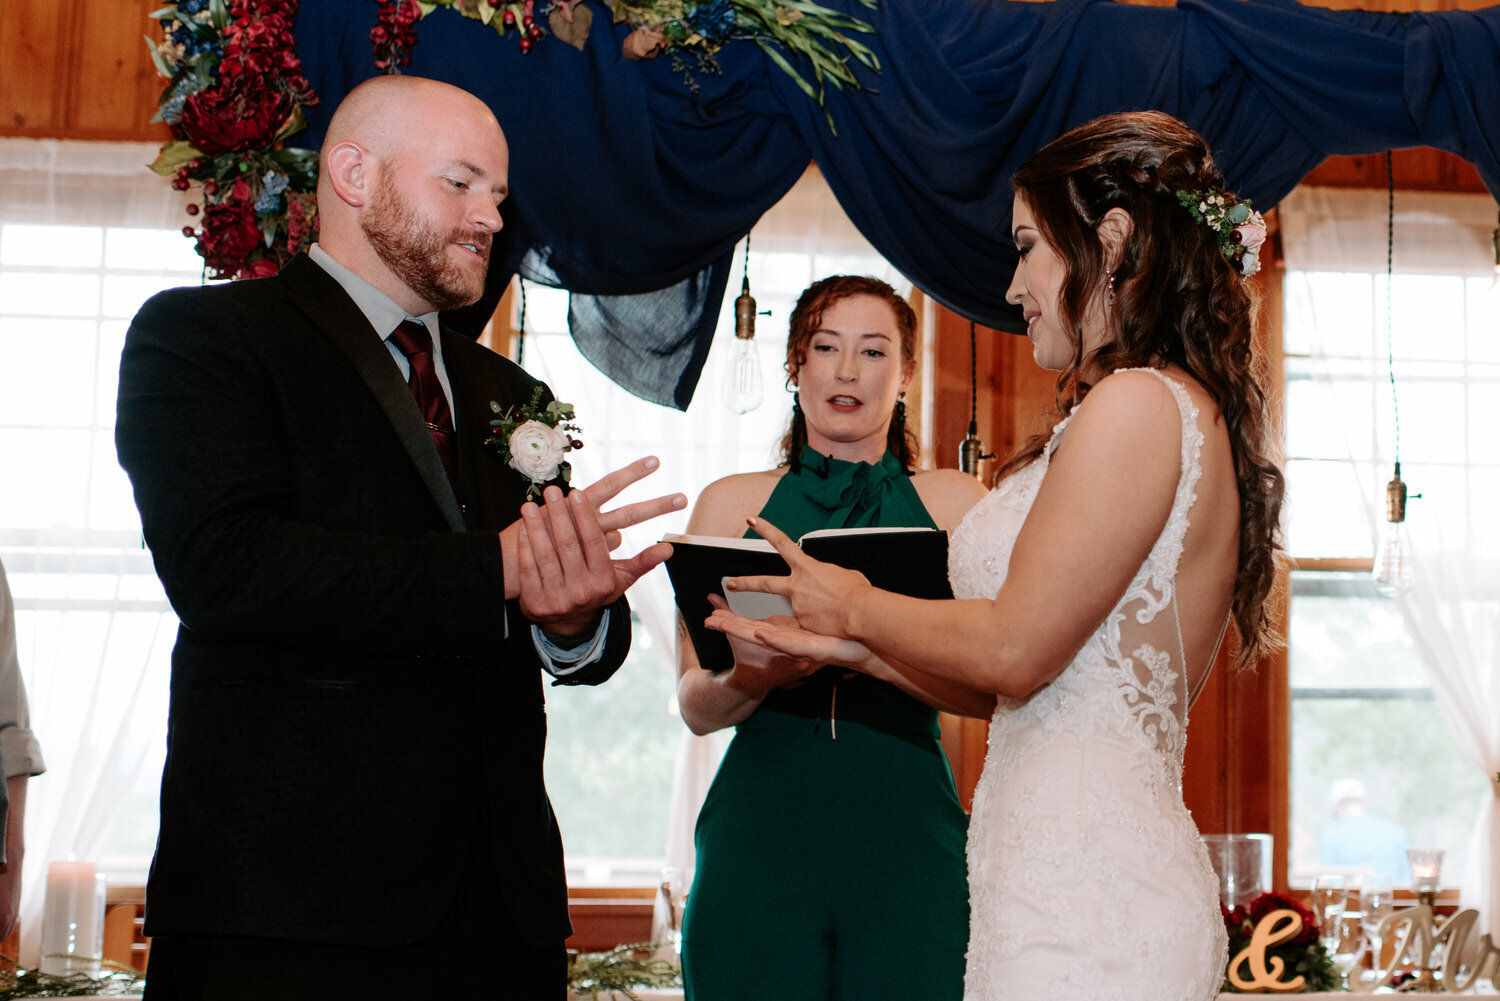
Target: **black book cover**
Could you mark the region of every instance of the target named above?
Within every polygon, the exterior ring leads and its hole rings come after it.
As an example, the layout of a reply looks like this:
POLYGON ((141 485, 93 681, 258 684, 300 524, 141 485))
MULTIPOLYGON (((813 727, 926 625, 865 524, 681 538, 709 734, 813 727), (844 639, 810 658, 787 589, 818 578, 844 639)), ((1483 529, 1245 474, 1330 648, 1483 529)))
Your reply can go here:
MULTIPOLYGON (((784 576, 789 572, 785 562, 766 541, 756 539, 669 535, 663 539, 673 545, 673 554, 665 563, 687 631, 704 669, 725 670, 734 664, 728 638, 703 624, 713 610, 707 595, 722 594, 722 578, 763 575, 784 576)), ((912 528, 824 529, 803 536, 799 543, 804 552, 820 560, 859 571, 877 587, 919 598, 942 599, 953 597, 947 578, 947 533, 931 529, 912 528)))

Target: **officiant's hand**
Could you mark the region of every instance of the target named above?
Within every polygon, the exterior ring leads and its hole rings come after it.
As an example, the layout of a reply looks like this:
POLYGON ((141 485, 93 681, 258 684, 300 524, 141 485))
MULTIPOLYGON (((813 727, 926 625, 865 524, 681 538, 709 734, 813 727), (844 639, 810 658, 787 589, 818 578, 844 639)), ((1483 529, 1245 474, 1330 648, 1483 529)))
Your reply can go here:
POLYGON ((828 662, 789 653, 757 641, 753 635, 753 627, 766 625, 760 620, 749 619, 729 611, 725 599, 712 593, 708 599, 716 610, 706 622, 708 626, 724 633, 729 641, 734 661, 733 667, 724 682, 758 700, 763 698, 773 689, 796 686, 828 662), (733 628, 721 628, 719 616, 733 623, 733 628))
POLYGON ((727 635, 735 652, 737 671, 741 662, 741 650, 746 651, 745 656, 774 662, 778 658, 810 666, 804 675, 825 665, 832 665, 870 672, 870 667, 877 660, 865 646, 857 641, 828 636, 802 628, 797 619, 774 614, 765 620, 750 619, 732 612, 716 595, 713 599, 716 610, 705 623, 709 627, 727 635))
POLYGON ((871 588, 868 580, 860 573, 816 560, 805 553, 783 532, 763 518, 750 517, 747 523, 776 549, 791 569, 790 576, 746 576, 729 579, 725 585, 729 590, 765 592, 784 596, 790 601, 797 624, 803 629, 830 637, 845 638, 849 636, 846 613, 859 598, 861 591, 871 588))

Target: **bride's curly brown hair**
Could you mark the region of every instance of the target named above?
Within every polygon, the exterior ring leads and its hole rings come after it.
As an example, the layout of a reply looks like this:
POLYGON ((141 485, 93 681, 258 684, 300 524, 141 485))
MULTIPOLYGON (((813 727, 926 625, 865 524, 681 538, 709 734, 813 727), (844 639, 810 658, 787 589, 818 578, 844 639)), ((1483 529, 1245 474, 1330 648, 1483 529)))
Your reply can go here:
MULTIPOLYGON (((1044 238, 1064 262, 1059 307, 1064 328, 1073 332, 1073 359, 1057 377, 1056 402, 1059 417, 1080 403, 1097 381, 1118 368, 1179 366, 1200 383, 1220 408, 1229 432, 1239 490, 1240 534, 1231 614, 1241 640, 1234 664, 1250 665, 1281 644, 1270 601, 1282 552, 1279 522, 1285 487, 1278 442, 1261 383, 1266 366, 1252 353, 1254 298, 1243 277, 1219 247, 1216 230, 1197 222, 1178 200, 1177 192, 1224 192, 1224 184, 1203 138, 1175 118, 1155 111, 1108 115, 1073 129, 1030 157, 1013 176, 1013 189, 1028 205, 1044 238), (1119 207, 1134 223, 1113 273, 1115 300, 1107 312, 1110 338, 1085 358, 1080 323, 1090 305, 1103 295, 1110 277, 1098 226, 1108 210, 1119 207)), ((1036 458, 1047 443, 1044 435, 1031 438, 998 472, 1002 476, 1036 458)))

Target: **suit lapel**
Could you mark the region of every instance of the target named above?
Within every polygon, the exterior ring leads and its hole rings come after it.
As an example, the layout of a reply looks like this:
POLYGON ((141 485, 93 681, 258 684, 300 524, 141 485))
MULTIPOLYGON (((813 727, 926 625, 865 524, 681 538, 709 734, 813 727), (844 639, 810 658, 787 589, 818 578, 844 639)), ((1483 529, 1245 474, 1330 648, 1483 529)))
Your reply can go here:
POLYGON ((303 255, 296 256, 278 273, 286 282, 294 301, 313 323, 346 356, 387 417, 452 531, 464 531, 464 518, 452 486, 427 429, 426 422, 383 341, 340 285, 317 264, 303 255))
POLYGON ((523 400, 515 400, 516 390, 499 377, 498 359, 488 349, 445 328, 442 332, 445 363, 454 398, 455 423, 458 431, 456 465, 459 470, 460 491, 466 498, 466 515, 471 528, 503 526, 516 519, 528 482, 509 466, 500 451, 484 443, 491 431, 490 424, 504 409, 523 400))

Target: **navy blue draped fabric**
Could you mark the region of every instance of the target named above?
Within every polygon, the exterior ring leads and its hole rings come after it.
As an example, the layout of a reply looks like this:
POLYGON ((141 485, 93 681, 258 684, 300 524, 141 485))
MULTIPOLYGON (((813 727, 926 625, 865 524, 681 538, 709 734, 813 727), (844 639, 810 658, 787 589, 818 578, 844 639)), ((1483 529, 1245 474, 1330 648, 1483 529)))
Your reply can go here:
MULTIPOLYGON (((825 113, 750 42, 733 42, 720 51, 718 76, 690 66, 692 89, 668 57, 638 63, 622 58, 621 43, 628 31, 599 6, 583 52, 550 37, 523 55, 514 40, 445 9, 422 20, 409 74, 439 78, 471 90, 492 106, 511 143, 511 199, 504 255, 493 266, 497 289, 514 273, 573 292, 569 326, 582 352, 617 382, 643 398, 684 409, 692 397, 721 306, 736 243, 814 160, 846 213, 873 246, 920 289, 965 317, 998 329, 1021 329, 1003 297, 1014 265, 1008 177, 1029 153, 1073 125, 1112 111, 1157 107, 1181 118, 1209 139, 1230 187, 1268 209, 1327 156, 1431 145, 1473 161, 1492 192, 1500 187, 1500 7, 1413 15, 1331 11, 1284 0, 1184 0, 1171 9, 1098 1, 882 0, 874 11, 853 0, 826 0, 828 6, 875 25, 876 34, 859 36, 880 58, 881 73, 855 68, 865 90, 828 90, 825 113)), ((299 54, 322 103, 312 110, 307 143, 317 145, 336 102, 355 84, 375 74, 368 39, 375 6, 367 0, 303 0, 296 31, 299 54)))

